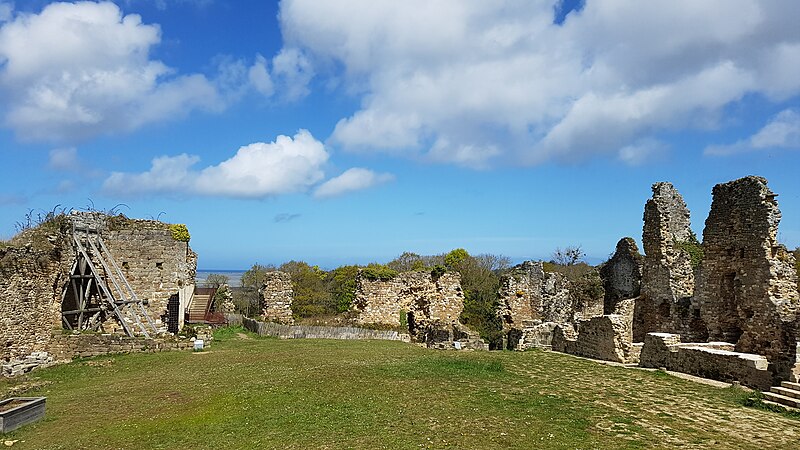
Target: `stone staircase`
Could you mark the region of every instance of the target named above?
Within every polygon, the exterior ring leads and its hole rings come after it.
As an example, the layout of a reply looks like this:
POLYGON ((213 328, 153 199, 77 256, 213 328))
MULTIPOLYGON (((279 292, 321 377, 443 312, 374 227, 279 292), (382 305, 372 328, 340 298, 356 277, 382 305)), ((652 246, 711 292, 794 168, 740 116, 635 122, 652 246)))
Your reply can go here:
POLYGON ((800 383, 796 383, 783 381, 780 387, 775 386, 771 388, 769 392, 763 392, 765 403, 774 403, 786 407, 800 409, 800 383))

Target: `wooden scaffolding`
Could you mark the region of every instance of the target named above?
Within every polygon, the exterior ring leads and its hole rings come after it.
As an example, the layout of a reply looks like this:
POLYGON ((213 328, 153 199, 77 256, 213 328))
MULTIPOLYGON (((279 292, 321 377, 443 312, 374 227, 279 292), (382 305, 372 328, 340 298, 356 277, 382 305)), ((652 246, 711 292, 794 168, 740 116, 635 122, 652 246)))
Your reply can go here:
POLYGON ((62 296, 62 305, 70 305, 62 308, 62 321, 67 329, 80 331, 87 330, 98 331, 106 318, 114 315, 127 336, 141 335, 148 337, 158 333, 157 327, 145 309, 143 301, 139 299, 102 239, 99 225, 95 226, 87 224, 73 224, 73 240, 77 256, 70 273, 70 281, 66 287, 62 296), (67 303, 63 303, 67 298, 71 300, 67 303), (64 310, 70 307, 75 309, 64 310))

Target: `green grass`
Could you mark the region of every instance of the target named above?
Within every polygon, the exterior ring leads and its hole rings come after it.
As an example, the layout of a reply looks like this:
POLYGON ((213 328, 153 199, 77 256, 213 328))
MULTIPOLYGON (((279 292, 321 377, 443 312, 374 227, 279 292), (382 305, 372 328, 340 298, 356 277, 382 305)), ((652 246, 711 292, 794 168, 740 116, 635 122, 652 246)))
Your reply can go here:
POLYGON ((129 449, 378 448, 401 449, 432 448, 551 448, 555 449, 622 448, 790 448, 796 441, 799 422, 773 412, 742 406, 743 390, 708 387, 660 373, 620 368, 550 352, 471 352, 435 351, 397 342, 367 341, 284 340, 259 338, 239 328, 215 332, 215 344, 204 353, 177 352, 93 358, 34 372, 26 378, 0 381, 0 393, 29 382, 40 386, 23 394, 48 396, 46 418, 1 438, 18 441, 13 449, 129 449))

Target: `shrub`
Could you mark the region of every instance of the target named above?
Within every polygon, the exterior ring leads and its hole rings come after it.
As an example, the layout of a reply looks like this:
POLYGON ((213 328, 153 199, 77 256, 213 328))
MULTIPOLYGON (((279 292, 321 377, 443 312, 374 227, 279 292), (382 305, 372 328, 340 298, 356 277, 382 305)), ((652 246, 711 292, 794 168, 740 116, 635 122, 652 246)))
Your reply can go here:
POLYGON ((172 224, 168 226, 173 238, 177 241, 184 242, 190 242, 190 235, 188 230, 185 224, 172 224))
POLYGON ((686 252, 690 257, 692 269, 697 269, 701 263, 704 257, 704 250, 695 233, 690 231, 689 239, 685 241, 675 241, 675 247, 682 251, 686 252))
POLYGON ((378 280, 384 281, 388 281, 394 279, 398 274, 398 272, 384 265, 373 263, 362 269, 362 275, 366 278, 373 281, 378 280))

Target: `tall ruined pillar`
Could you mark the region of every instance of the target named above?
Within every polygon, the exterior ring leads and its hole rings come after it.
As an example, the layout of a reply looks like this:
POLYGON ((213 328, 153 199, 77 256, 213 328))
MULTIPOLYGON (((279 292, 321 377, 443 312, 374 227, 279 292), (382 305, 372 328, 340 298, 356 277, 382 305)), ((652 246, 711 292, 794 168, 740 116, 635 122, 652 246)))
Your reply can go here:
POLYGON ((704 327, 699 322, 696 311, 691 302, 694 291, 695 283, 690 254, 681 248, 681 244, 689 242, 692 236, 690 225, 690 213, 682 197, 670 183, 660 182, 652 185, 653 197, 645 204, 643 235, 642 240, 645 253, 642 271, 641 296, 637 299, 634 317, 634 341, 641 343, 648 332, 669 332, 681 334, 691 340, 704 339, 704 327))
POLYGON ((765 355, 770 362, 773 374, 779 378, 787 378, 796 361, 796 317, 800 303, 793 255, 777 241, 777 232, 781 214, 775 199, 776 195, 767 186, 767 180, 761 177, 750 176, 716 186, 713 189, 713 201, 703 234, 705 255, 699 274, 697 294, 702 316, 708 327, 710 339, 735 343, 737 351, 765 355))

